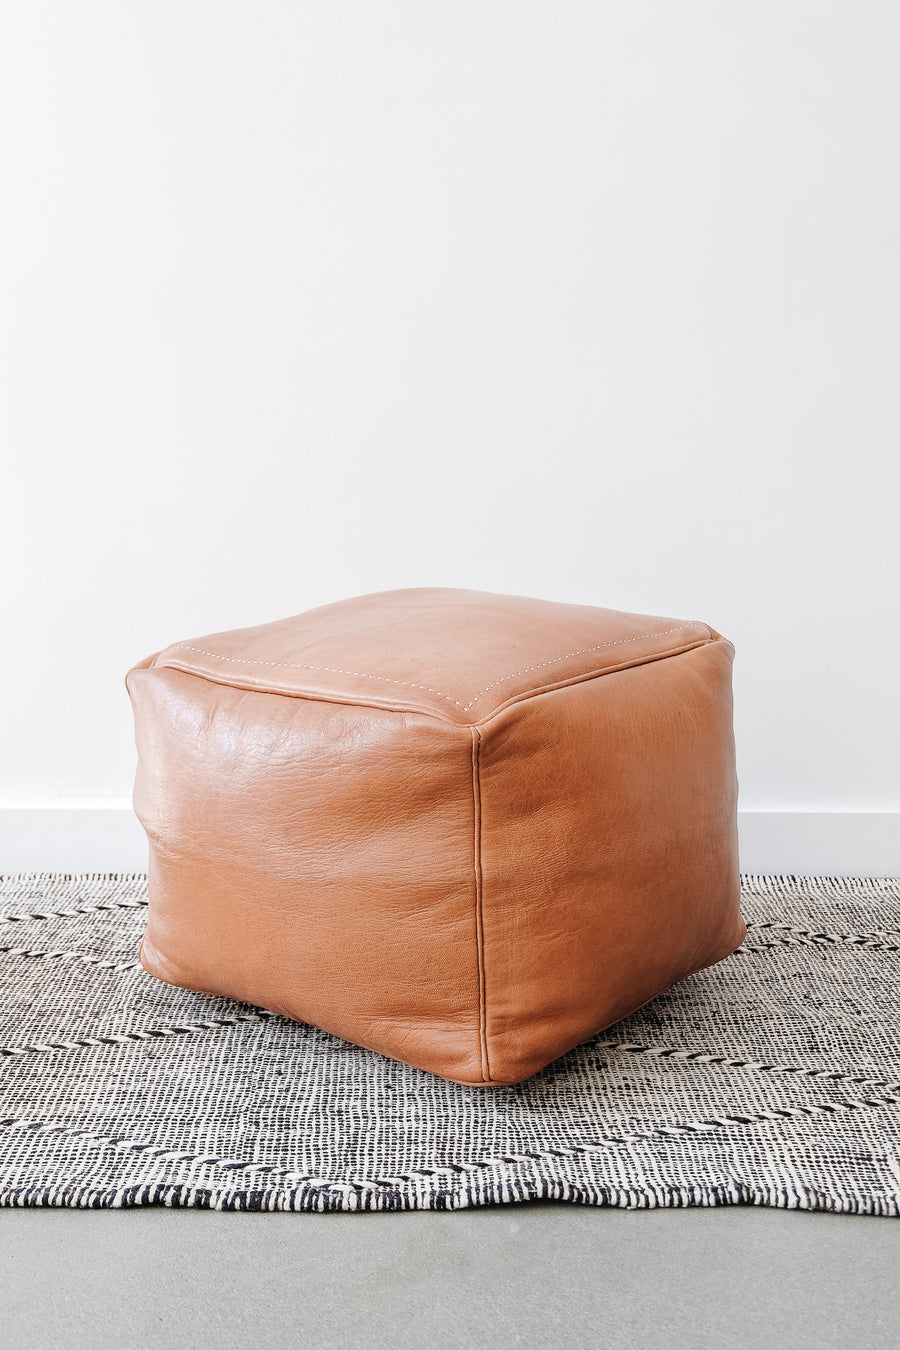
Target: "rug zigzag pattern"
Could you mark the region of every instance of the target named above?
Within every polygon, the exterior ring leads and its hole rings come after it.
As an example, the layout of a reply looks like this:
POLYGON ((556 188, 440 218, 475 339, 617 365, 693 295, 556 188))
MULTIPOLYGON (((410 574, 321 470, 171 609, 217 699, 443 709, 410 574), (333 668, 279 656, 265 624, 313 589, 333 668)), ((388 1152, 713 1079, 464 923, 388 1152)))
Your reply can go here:
POLYGON ((692 977, 523 1084, 486 1091, 450 1084, 260 1009, 167 986, 144 974, 134 958, 145 918, 146 879, 142 874, 0 876, 0 924, 13 939, 0 947, 0 1205, 116 1207, 154 1204, 262 1210, 439 1209, 540 1198, 633 1208, 740 1203, 899 1216, 900 1206, 900 1016, 897 997, 900 880, 850 878, 744 877, 744 907, 751 929, 739 956, 692 977))

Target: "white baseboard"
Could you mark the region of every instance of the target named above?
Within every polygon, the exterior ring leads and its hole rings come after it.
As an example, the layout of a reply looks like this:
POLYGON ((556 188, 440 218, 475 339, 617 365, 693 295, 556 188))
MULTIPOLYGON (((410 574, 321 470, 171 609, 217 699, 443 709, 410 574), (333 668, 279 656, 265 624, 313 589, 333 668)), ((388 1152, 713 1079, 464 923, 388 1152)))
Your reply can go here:
POLYGON ((27 872, 120 872, 147 871, 147 839, 127 799, 32 804, 0 803, 0 874, 27 872))
MULTIPOLYGON (((749 873, 792 875, 900 876, 900 812, 770 811, 743 811, 739 813, 742 871, 749 873)), ((89 801, 52 804, 0 804, 0 873, 35 872, 110 872, 147 870, 147 842, 128 801, 89 801)))
POLYGON ((874 812, 811 811, 739 811, 740 860, 742 871, 746 873, 789 875, 900 877, 900 811, 874 812))

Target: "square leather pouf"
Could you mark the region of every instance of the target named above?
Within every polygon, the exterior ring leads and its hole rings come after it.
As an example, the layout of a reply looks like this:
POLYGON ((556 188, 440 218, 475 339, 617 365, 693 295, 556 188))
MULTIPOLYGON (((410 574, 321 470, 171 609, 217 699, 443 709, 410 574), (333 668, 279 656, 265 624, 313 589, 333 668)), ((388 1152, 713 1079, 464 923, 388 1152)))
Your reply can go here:
POLYGON ((731 953, 746 936, 739 905, 731 683, 732 645, 705 624, 463 590, 418 588, 359 597, 270 624, 174 643, 128 672, 139 756, 134 803, 149 840, 149 916, 140 958, 148 972, 170 983, 245 1000, 460 1083, 483 1085, 517 1083, 679 980, 731 953))

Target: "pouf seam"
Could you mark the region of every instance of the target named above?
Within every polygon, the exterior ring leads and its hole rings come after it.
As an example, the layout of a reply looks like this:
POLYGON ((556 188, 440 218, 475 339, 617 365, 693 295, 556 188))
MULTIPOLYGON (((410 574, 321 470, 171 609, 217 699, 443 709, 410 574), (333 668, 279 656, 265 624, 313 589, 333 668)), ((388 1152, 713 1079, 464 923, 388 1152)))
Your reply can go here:
POLYGON ((491 1077, 486 1025, 486 997, 484 953, 483 900, 483 875, 481 861, 481 802, 480 779, 480 753, 481 735, 476 727, 472 727, 472 767, 474 846, 473 850, 475 889, 475 918, 479 997, 479 1034, 482 1071, 482 1080, 486 1083, 491 1083, 491 1077))
MULTIPOLYGON (((338 706, 375 708, 384 711, 415 714, 463 727, 482 727, 507 708, 549 692, 679 655, 697 648, 727 640, 718 635, 710 635, 669 649, 615 665, 589 670, 554 683, 538 686, 521 692, 482 715, 477 721, 460 722, 431 708, 405 703, 377 702, 319 691, 291 690, 268 688, 242 682, 222 672, 219 678, 207 671, 199 671, 177 661, 167 659, 149 668, 159 670, 170 669, 206 682, 265 695, 303 699, 314 702, 331 703, 338 706)), ((450 701, 448 696, 421 686, 410 686, 437 693, 450 701)), ((463 706, 452 700, 464 712, 470 705, 463 706)), ((241 659, 246 663, 254 663, 252 658, 241 659)))
POLYGON ((245 656, 233 657, 199 648, 186 640, 172 645, 168 650, 190 651, 232 664, 255 664, 270 667, 312 670, 324 673, 334 673, 419 689, 442 698, 467 712, 482 695, 499 684, 523 674, 569 659, 574 656, 634 642, 668 635, 694 627, 703 627, 706 631, 706 641, 710 639, 710 631, 707 625, 689 621, 669 629, 634 635, 567 652, 558 656, 500 677, 476 693, 467 705, 463 705, 456 699, 442 691, 413 682, 391 677, 378 676, 368 672, 350 671, 341 668, 323 667, 311 664, 280 661, 269 661, 245 656))
POLYGON ((547 694, 578 685, 586 684, 623 671, 639 669, 644 666, 689 653, 702 647, 712 646, 719 642, 729 640, 718 636, 704 638, 634 660, 627 660, 617 665, 589 671, 574 677, 536 687, 510 698, 485 714, 475 723, 461 724, 483 729, 503 713, 514 707, 547 694))
MULTIPOLYGON (((257 664, 271 667, 309 670, 346 675, 352 678, 363 678, 417 689, 434 694, 455 705, 465 712, 464 706, 450 696, 441 691, 412 682, 400 680, 393 677, 382 677, 370 673, 348 671, 341 668, 322 667, 306 663, 266 661, 259 658, 243 657, 232 657, 198 648, 186 642, 172 644, 171 650, 182 650, 191 651, 234 664, 257 664)), ((261 691, 265 692, 283 692, 281 691, 261 691)))
POLYGON ((685 631, 692 627, 703 627, 706 631, 706 637, 698 640, 710 641, 710 633, 707 625, 695 624, 690 621, 685 624, 680 624, 673 628, 653 633, 638 634, 628 638, 618 639, 586 648, 576 650, 506 675, 494 681, 475 694, 468 704, 463 706, 463 711, 467 711, 486 693, 500 684, 521 675, 568 659, 573 656, 592 652, 640 640, 669 635, 674 632, 685 631))

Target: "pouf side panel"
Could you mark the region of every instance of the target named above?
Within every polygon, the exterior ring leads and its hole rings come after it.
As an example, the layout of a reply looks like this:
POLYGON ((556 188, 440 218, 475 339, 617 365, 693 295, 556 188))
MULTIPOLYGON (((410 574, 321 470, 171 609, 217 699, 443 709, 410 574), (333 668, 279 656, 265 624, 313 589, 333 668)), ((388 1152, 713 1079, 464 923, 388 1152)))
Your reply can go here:
POLYGON ((718 640, 688 652, 541 695, 507 709, 481 729, 480 767, 485 1006, 490 1080, 517 1082, 645 1003, 677 981, 733 952, 746 935, 740 913, 730 643, 718 640))
POLYGON ((240 999, 288 1015, 405 1062, 463 1081, 482 1082, 481 1021, 476 930, 471 732, 424 716, 233 689, 176 670, 134 669, 127 682, 134 705, 139 759, 133 804, 150 840, 150 906, 141 959, 151 973, 174 984, 240 999))

